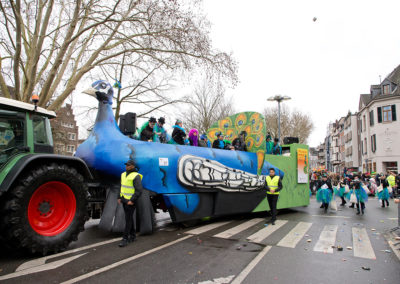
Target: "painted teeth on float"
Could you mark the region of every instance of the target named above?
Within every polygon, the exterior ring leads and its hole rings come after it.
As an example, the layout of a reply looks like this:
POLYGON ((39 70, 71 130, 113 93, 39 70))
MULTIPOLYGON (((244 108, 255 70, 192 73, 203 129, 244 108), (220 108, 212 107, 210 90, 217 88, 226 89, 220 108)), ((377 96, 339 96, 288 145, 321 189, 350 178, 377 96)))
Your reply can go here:
POLYGON ((98 111, 94 127, 88 138, 77 149, 76 156, 81 158, 93 169, 97 172, 99 177, 108 177, 104 182, 114 180, 117 188, 121 173, 124 172, 124 163, 130 159, 134 160, 138 170, 143 176, 142 183, 144 188, 148 190, 151 196, 163 204, 170 213, 172 220, 176 222, 198 219, 220 215, 251 212, 265 199, 265 191, 263 187, 266 178, 257 174, 261 172, 268 172, 268 168, 274 167, 277 174, 283 178, 283 172, 266 161, 259 163, 256 153, 240 151, 231 151, 209 148, 146 142, 132 139, 122 134, 118 127, 112 110, 113 94, 113 88, 107 81, 97 80, 85 93, 98 99, 98 111), (258 165, 262 165, 262 169, 258 169, 258 165))

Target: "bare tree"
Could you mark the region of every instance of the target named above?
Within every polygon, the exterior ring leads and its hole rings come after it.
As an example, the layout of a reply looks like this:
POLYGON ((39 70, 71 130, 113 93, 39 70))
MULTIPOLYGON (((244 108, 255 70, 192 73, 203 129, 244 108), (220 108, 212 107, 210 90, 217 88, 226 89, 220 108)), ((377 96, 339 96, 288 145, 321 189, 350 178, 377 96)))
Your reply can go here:
MULTIPOLYGON (((281 137, 298 137, 300 143, 306 143, 310 135, 314 128, 314 125, 309 115, 295 109, 292 112, 284 103, 281 107, 281 137)), ((263 112, 265 119, 267 132, 269 132, 272 137, 278 137, 278 107, 271 107, 269 108, 265 108, 263 112)))
POLYGON ((223 118, 231 115, 235 113, 232 98, 226 98, 225 91, 221 83, 214 84, 210 83, 210 80, 203 80, 202 83, 195 87, 194 92, 186 101, 189 106, 187 110, 181 112, 184 121, 185 127, 189 129, 194 128, 198 129, 200 133, 205 133, 213 123, 223 118))
POLYGON ((38 93, 40 98, 39 105, 56 111, 73 91, 80 80, 96 67, 121 61, 124 54, 134 58, 142 57, 146 61, 167 69, 190 69, 200 66, 208 73, 216 73, 235 83, 237 79, 237 67, 231 55, 213 49, 208 34, 209 24, 197 5, 198 0, 185 1, 151 0, 66 0, 61 1, 49 0, 22 1, 18 0, 0 0, 0 88, 5 97, 12 97, 6 85, 14 86, 15 99, 28 102, 33 92, 38 93))
POLYGON ((185 98, 179 98, 165 94, 170 88, 170 81, 173 80, 173 75, 167 70, 162 70, 162 64, 153 65, 143 61, 141 57, 134 60, 123 54, 121 62, 101 67, 103 75, 109 81, 117 80, 121 83, 121 87, 117 88, 115 98, 115 104, 113 104, 115 111, 115 117, 118 122, 122 105, 130 104, 134 106, 141 105, 139 113, 136 106, 137 117, 144 117, 157 110, 159 110, 166 106, 180 102, 184 102, 185 98))

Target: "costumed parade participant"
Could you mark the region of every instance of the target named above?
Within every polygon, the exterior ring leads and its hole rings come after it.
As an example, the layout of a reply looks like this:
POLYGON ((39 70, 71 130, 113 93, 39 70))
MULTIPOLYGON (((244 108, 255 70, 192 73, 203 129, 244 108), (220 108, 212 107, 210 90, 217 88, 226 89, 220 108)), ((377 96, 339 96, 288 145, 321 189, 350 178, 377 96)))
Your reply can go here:
POLYGON ((125 164, 126 171, 121 174, 121 182, 120 193, 118 196, 118 203, 123 205, 125 216, 125 227, 122 241, 120 242, 119 247, 125 247, 129 242, 133 242, 136 238, 135 224, 134 219, 134 214, 136 207, 136 203, 141 194, 143 189, 141 179, 142 179, 142 175, 138 173, 133 160, 128 160, 125 164))
POLYGON ((371 194, 374 194, 374 196, 377 192, 377 186, 376 181, 373 175, 369 180, 370 184, 370 190, 371 194))
POLYGON ((336 188, 335 191, 335 195, 340 197, 342 202, 340 205, 341 206, 346 206, 344 205, 348 202, 345 201, 346 188, 346 182, 345 184, 343 177, 338 183, 336 188))
POLYGON ((277 204, 280 192, 281 188, 282 190, 282 185, 280 177, 275 175, 275 170, 274 168, 270 168, 269 173, 270 174, 266 177, 265 188, 267 192, 267 198, 268 202, 271 212, 271 220, 266 223, 271 222, 272 225, 275 225, 276 218, 277 212, 277 204))
POLYGON ((232 144, 235 149, 235 150, 242 151, 247 151, 246 142, 245 144, 245 139, 247 135, 246 131, 242 131, 239 135, 239 137, 235 138, 232 143, 232 144))
POLYGON ((324 212, 326 213, 328 209, 330 201, 332 200, 333 190, 331 182, 328 180, 326 175, 325 173, 322 177, 322 179, 320 184, 320 188, 318 189, 316 197, 317 201, 322 203, 321 208, 324 208, 324 212))
POLYGON ((197 146, 195 147, 199 146, 199 133, 197 129, 191 129, 189 132, 189 137, 190 145, 193 146, 197 146))
POLYGON ((211 143, 208 139, 206 134, 202 134, 200 137, 199 144, 200 147, 206 147, 210 148, 211 147, 211 143))
POLYGON ((182 126, 184 126, 183 125, 182 121, 178 119, 173 127, 172 138, 172 140, 176 143, 174 144, 184 145, 185 143, 186 134, 185 131, 182 126))
POLYGON ((155 142, 166 143, 167 141, 167 135, 166 131, 163 126, 164 126, 165 122, 165 118, 164 117, 160 117, 154 127, 154 134, 153 141, 155 142))
POLYGON ((156 123, 156 119, 154 117, 150 117, 149 121, 144 123, 140 129, 139 132, 141 142, 142 141, 153 141, 154 133, 154 127, 156 123))
POLYGON ((225 145, 226 146, 224 141, 224 137, 221 133, 217 133, 217 135, 216 133, 217 139, 213 141, 212 148, 223 149, 225 149, 225 145))
POLYGON ((272 154, 273 150, 273 143, 271 139, 272 139, 270 134, 268 133, 266 137, 266 154, 272 154))
POLYGON ((356 201, 357 213, 355 214, 359 215, 360 213, 360 207, 361 209, 361 214, 364 215, 365 206, 365 202, 369 201, 368 200, 368 195, 364 188, 363 187, 361 181, 357 179, 356 179, 351 183, 351 187, 353 188, 355 196, 356 196, 357 202, 356 201))
POLYGON ((386 206, 389 206, 389 200, 390 196, 389 191, 389 184, 384 174, 383 173, 380 177, 380 182, 381 184, 379 188, 378 187, 378 191, 377 195, 380 201, 381 199, 382 203, 381 207, 384 208, 386 202, 386 206))

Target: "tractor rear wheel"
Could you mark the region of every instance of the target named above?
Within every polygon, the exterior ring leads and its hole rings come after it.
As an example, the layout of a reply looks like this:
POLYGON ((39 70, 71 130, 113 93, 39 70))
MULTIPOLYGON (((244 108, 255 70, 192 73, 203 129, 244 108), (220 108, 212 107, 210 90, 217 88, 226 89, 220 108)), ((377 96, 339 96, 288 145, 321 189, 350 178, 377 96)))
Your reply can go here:
POLYGON ((19 178, 19 183, 8 192, 5 203, 1 208, 1 229, 3 236, 8 244, 14 247, 27 249, 32 253, 39 253, 44 255, 64 250, 68 246, 71 241, 77 240, 78 235, 84 228, 84 224, 88 217, 87 212, 87 188, 83 177, 76 169, 64 164, 53 163, 35 168, 25 175, 19 178))

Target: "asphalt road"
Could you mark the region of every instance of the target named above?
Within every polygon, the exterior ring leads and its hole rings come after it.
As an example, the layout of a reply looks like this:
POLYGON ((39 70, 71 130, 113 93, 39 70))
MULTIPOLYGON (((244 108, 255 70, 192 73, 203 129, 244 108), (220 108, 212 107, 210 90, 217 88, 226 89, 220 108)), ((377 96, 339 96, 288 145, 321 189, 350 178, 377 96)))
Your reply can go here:
POLYGON ((392 201, 389 208, 381 209, 377 200, 373 199, 367 203, 366 215, 358 217, 353 209, 340 207, 338 211, 324 214, 313 199, 310 206, 280 212, 275 226, 265 226, 263 214, 252 214, 218 219, 189 228, 183 228, 162 220, 157 232, 150 236, 139 236, 137 241, 124 248, 118 248, 119 235, 102 232, 96 227, 97 221, 88 221, 85 230, 66 252, 45 257, 29 257, 20 252, 0 247, 0 282, 9 283, 179 283, 297 283, 400 283, 400 261, 394 249, 400 246, 389 246, 388 241, 396 242, 388 231, 397 225, 397 206, 392 201), (343 246, 343 252, 330 246, 343 246))

